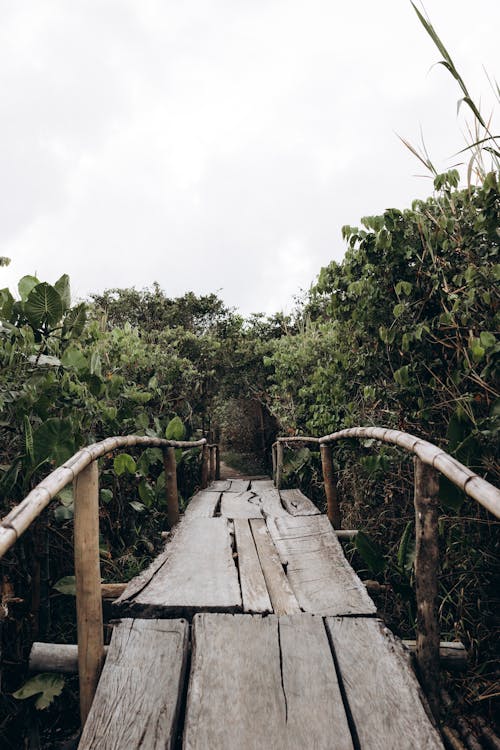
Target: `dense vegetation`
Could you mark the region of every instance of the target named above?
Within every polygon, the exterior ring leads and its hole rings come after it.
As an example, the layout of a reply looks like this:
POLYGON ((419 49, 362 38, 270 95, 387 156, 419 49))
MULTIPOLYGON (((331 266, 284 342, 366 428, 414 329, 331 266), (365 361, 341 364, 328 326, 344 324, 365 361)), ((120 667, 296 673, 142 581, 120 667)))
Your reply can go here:
MULTIPOLYGON (((497 456, 499 420, 498 373, 500 202, 498 156, 488 135, 488 147, 497 161, 489 172, 483 168, 477 147, 472 150, 478 173, 477 185, 458 190, 458 172, 435 175, 433 196, 408 207, 361 219, 361 228, 344 226, 345 259, 326 266, 291 317, 256 315, 246 321, 215 295, 169 298, 157 283, 147 290, 113 289, 73 305, 66 274, 52 285, 28 275, 20 280, 15 298, 7 288, 0 291, 0 516, 21 500, 40 479, 84 445, 118 433, 220 440, 230 455, 264 470, 275 433, 322 435, 349 426, 375 424, 405 430, 436 443, 494 483, 499 484, 497 456)), ((34 711, 33 700, 18 700, 11 694, 26 680, 26 656, 33 638, 74 642, 74 603, 71 595, 72 493, 66 490, 2 562, 0 626, 4 658, 0 704, 0 743, 12 748, 22 735, 36 747, 39 731, 65 734, 78 723, 76 711, 62 711, 62 706, 75 705, 75 684, 68 679, 64 693, 43 712, 34 711)), ((346 527, 365 530, 362 543, 347 550, 362 575, 377 578, 386 593, 378 603, 392 627, 401 635, 412 635, 415 623, 412 559, 412 467, 408 457, 391 447, 345 441, 335 448, 335 465, 346 527)), ((472 654, 471 671, 454 683, 464 709, 492 711, 499 684, 494 649, 498 527, 487 514, 443 480, 441 488, 441 617, 443 637, 462 639, 472 654)), ((152 449, 103 463, 101 471, 101 546, 103 578, 112 581, 129 580, 157 550, 164 525, 164 479, 161 451, 152 449)), ((304 449, 287 452, 286 481, 301 484, 321 506, 323 501, 318 454, 304 449)), ((178 454, 181 503, 187 500, 200 478, 196 453, 178 454)), ((47 686, 47 702, 63 688, 64 681, 47 686)), ((460 77, 455 76, 478 121, 483 124, 460 77)), ((443 47, 446 65, 453 72, 453 64, 443 47)))

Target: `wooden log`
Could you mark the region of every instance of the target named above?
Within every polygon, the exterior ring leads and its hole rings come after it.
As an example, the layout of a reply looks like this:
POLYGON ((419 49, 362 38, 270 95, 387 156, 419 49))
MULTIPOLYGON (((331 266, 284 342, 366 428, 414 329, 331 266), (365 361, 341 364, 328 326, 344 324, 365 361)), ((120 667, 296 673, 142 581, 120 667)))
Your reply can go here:
POLYGON ((280 558, 267 529, 265 521, 260 519, 251 519, 250 524, 260 562, 275 615, 295 614, 301 611, 295 595, 285 574, 280 558))
MULTIPOLYGON (((443 642, 439 643, 439 658, 442 666, 449 670, 458 672, 466 670, 468 665, 468 653, 462 642, 443 642)), ((416 653, 416 640, 410 640, 404 639, 402 642, 407 649, 412 653, 416 653)))
POLYGON ((119 597, 125 590, 127 586, 127 583, 102 583, 101 586, 101 595, 103 599, 115 599, 119 597))
POLYGON ((284 454, 283 443, 278 440, 276 447, 276 485, 277 489, 281 489, 282 478, 284 461, 284 454))
POLYGON ((411 665, 410 658, 399 641, 381 622, 373 618, 326 618, 326 626, 330 635, 336 661, 359 740, 359 747, 374 750, 385 750, 392 748, 399 750, 443 750, 443 745, 427 714, 425 700, 411 665))
POLYGON ((336 529, 341 529, 342 522, 340 506, 338 501, 337 488, 333 468, 333 453, 331 445, 320 445, 320 449, 324 487, 327 503, 327 515, 332 525, 336 529))
POLYGON ((221 462, 220 455, 220 449, 219 445, 216 445, 215 449, 216 453, 215 452, 216 457, 215 476, 215 480, 220 480, 220 466, 221 462))
POLYGON ((208 486, 209 482, 209 450, 207 445, 205 444, 202 449, 202 455, 201 478, 201 488, 204 489, 208 486))
POLYGON ((302 610, 317 615, 375 615, 376 608, 362 583, 346 560, 342 548, 328 519, 323 515, 300 517, 277 517, 267 525, 279 554, 281 561, 286 567, 288 581, 302 610))
POLYGON ((244 612, 249 613, 269 613, 273 611, 266 584, 255 545, 254 539, 247 519, 237 518, 234 522, 237 557, 244 612))
POLYGON ((302 614, 290 617, 239 615, 196 615, 193 624, 193 650, 183 743, 184 750, 259 750, 302 750, 309 748, 316 750, 352 750, 353 745, 326 633, 321 619, 302 614))
POLYGON ((74 486, 74 555, 75 567, 77 624, 81 722, 84 726, 93 701, 104 659, 103 619, 100 574, 99 541, 99 482, 97 461, 94 461, 77 476, 74 486))
POLYGON ((272 457, 272 477, 274 485, 276 486, 277 472, 277 445, 273 443, 271 451, 272 457))
POLYGON ((438 504, 439 479, 436 471, 415 456, 414 462, 415 472, 414 501, 416 521, 416 540, 415 563, 417 614, 416 660, 421 680, 433 711, 437 711, 439 703, 439 640, 438 599, 438 575, 439 559, 438 504))
POLYGON ((355 538, 358 534, 360 530, 337 530, 336 528, 335 533, 338 539, 343 540, 347 540, 355 538))
POLYGON ((209 454, 209 480, 213 482, 216 478, 216 445, 211 445, 209 449, 210 453, 209 454))
POLYGON ((188 637, 189 625, 185 620, 170 620, 123 620, 115 627, 105 665, 94 702, 80 741, 79 750, 116 750, 123 748, 130 750, 167 750, 175 746, 188 648, 188 637))
POLYGON ((179 507, 177 481, 177 475, 175 451, 174 447, 168 447, 163 451, 164 459, 165 480, 167 507, 167 522, 170 529, 179 522, 179 507))
MULTIPOLYGON (((78 673, 78 648, 77 644, 62 644, 39 642, 33 642, 29 657, 29 670, 32 672, 49 672, 73 674, 78 673)), ((109 646, 104 646, 104 657, 106 657, 109 646)))

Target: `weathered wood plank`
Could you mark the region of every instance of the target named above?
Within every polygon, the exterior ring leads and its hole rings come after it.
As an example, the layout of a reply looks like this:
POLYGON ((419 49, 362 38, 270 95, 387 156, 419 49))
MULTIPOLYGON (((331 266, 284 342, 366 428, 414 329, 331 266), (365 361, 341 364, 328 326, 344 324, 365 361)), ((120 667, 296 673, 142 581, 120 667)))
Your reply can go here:
POLYGON ((250 487, 251 490, 260 495, 264 490, 274 489, 274 484, 272 479, 255 479, 251 480, 250 487))
POLYGON ((230 479, 230 487, 227 491, 239 493, 246 492, 249 488, 250 481, 247 479, 230 479))
POLYGON ((273 611, 264 577, 248 520, 239 518, 234 520, 237 553, 244 612, 252 613, 269 613, 273 611))
POLYGON ((200 491, 193 496, 189 502, 185 511, 184 516, 186 518, 203 517, 209 518, 214 516, 218 504, 221 496, 220 492, 214 491, 210 489, 200 491))
POLYGON ((232 519, 241 518, 262 518, 262 514, 259 500, 254 492, 248 491, 239 493, 231 492, 225 492, 222 494, 221 507, 221 516, 232 519))
POLYGON ((305 615, 284 618, 251 616, 208 615, 202 614, 194 618, 193 636, 194 644, 183 744, 184 750, 233 750, 238 747, 247 750, 270 748, 274 750, 302 750, 308 746, 317 750, 329 750, 334 746, 339 750, 353 750, 327 637, 321 619, 305 615))
POLYGON ((278 490, 274 488, 262 490, 260 493, 260 504, 262 512, 265 518, 271 517, 272 518, 289 515, 281 503, 280 494, 278 490))
POLYGON ((250 524, 261 566, 275 614, 280 615, 294 614, 301 611, 295 595, 285 574, 277 551, 269 534, 264 519, 252 519, 250 524))
POLYGON ((418 747, 432 750, 444 750, 439 735, 429 720, 424 706, 425 702, 422 692, 411 666, 409 658, 398 639, 377 620, 370 618, 327 618, 326 623, 334 648, 346 694, 361 746, 365 750, 386 750, 391 747, 400 750, 413 750, 418 747))
POLYGON ((188 623, 183 620, 126 620, 121 621, 114 629, 110 648, 97 690, 79 745, 79 750, 120 750, 124 749, 157 750, 173 747, 175 739, 188 646, 188 623))
POLYGON ((205 491, 215 491, 220 492, 229 491, 231 484, 231 480, 215 480, 209 484, 205 491))
POLYGON ((122 614, 132 614, 145 617, 168 616, 179 614, 189 615, 200 610, 207 611, 230 612, 241 611, 242 604, 237 571, 232 555, 231 540, 227 520, 223 518, 193 518, 183 520, 163 555, 163 564, 154 574, 150 581, 132 599, 126 599, 127 590, 113 606, 122 614))
POLYGON ((311 500, 304 495, 299 489, 291 489, 287 490, 280 490, 281 499, 284 506, 290 515, 295 516, 303 516, 316 515, 320 514, 319 509, 313 504, 311 500))
POLYGON ((348 563, 327 517, 321 516, 275 518, 273 523, 268 524, 269 531, 278 550, 282 564, 286 565, 287 576, 299 604, 304 611, 324 615, 364 615, 375 614, 376 608, 362 583, 348 563))

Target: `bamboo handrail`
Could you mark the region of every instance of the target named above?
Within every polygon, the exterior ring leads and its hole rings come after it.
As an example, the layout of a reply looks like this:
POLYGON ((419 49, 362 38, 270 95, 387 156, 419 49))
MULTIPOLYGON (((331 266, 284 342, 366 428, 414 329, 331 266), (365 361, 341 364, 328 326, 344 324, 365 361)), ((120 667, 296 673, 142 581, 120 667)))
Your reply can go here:
POLYGON ((292 442, 318 442, 321 453, 323 477, 327 502, 327 515, 335 529, 339 529, 341 522, 340 507, 338 503, 332 457, 332 444, 341 439, 373 439, 400 447, 414 455, 414 497, 416 550, 415 565, 417 616, 416 658, 420 676, 432 708, 437 713, 439 689, 439 629, 438 606, 438 571, 439 563, 438 514, 439 472, 466 494, 484 507, 496 517, 500 519, 500 490, 494 486, 434 444, 402 431, 374 426, 347 428, 319 438, 291 437, 279 437, 272 446, 273 462, 273 471, 276 487, 280 487, 283 468, 283 445, 292 442))
POLYGON ((191 442, 187 441, 176 441, 146 436, 129 435, 108 438, 100 442, 92 444, 80 450, 67 461, 52 472, 29 493, 20 504, 13 508, 10 512, 0 523, 0 559, 8 550, 65 486, 74 480, 82 470, 95 460, 120 448, 138 446, 168 448, 191 448, 200 447, 206 444, 206 439, 191 442))

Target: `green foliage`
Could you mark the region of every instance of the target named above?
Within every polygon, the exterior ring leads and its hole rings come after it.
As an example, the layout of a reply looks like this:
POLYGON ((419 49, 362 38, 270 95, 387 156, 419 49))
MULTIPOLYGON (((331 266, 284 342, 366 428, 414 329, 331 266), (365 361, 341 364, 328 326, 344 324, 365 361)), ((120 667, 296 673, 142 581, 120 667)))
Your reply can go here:
POLYGON ((24 700, 33 696, 38 696, 35 702, 35 708, 39 710, 46 709, 53 701, 56 696, 60 695, 65 685, 65 679, 60 675, 49 673, 41 673, 29 679, 23 686, 13 693, 13 697, 19 700, 24 700))

